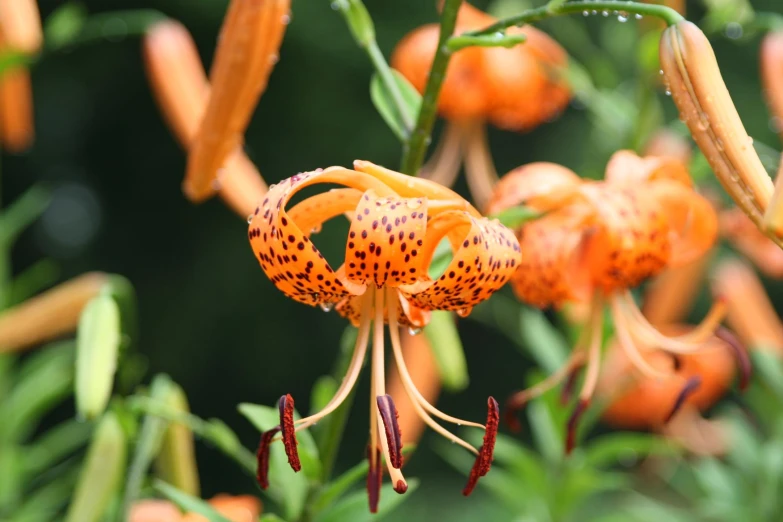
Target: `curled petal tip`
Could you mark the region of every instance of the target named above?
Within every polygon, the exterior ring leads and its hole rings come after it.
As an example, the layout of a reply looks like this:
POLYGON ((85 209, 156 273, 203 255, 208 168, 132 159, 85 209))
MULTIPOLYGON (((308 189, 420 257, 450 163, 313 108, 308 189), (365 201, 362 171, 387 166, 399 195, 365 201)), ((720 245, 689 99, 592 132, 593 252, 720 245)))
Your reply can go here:
POLYGON ((294 417, 294 401, 291 395, 287 394, 280 398, 278 405, 280 417, 280 429, 288 461, 292 469, 296 472, 301 471, 301 465, 297 449, 297 442, 295 434, 294 417))
POLYGON ((469 496, 472 492, 478 482, 479 478, 487 474, 491 467, 498 430, 499 424, 499 407, 497 401, 492 397, 488 397, 488 410, 483 443, 480 449, 470 473, 468 482, 462 492, 463 496, 469 496))
POLYGON ((679 393, 671 410, 664 420, 664 424, 668 424, 671 420, 682 407, 687 399, 694 393, 695 393, 700 386, 702 381, 700 377, 695 376, 690 378, 689 378, 679 393))

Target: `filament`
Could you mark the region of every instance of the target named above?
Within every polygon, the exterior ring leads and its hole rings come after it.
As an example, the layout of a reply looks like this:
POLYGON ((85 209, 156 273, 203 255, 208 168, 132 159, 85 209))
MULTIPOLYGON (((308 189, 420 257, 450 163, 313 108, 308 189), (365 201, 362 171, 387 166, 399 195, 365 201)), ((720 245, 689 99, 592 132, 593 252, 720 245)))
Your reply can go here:
POLYGON ((612 315, 614 320, 616 335, 620 346, 632 364, 643 374, 654 379, 665 379, 673 376, 670 373, 659 370, 654 367, 642 356, 629 331, 627 320, 623 313, 621 304, 617 295, 611 297, 611 303, 612 315))
POLYGON ((499 179, 492 160, 487 140, 485 123, 481 121, 469 124, 465 130, 465 166, 467 183, 473 200, 477 208, 484 209, 491 198, 495 187, 499 179))
POLYGON ((452 187, 459 171, 462 158, 461 149, 462 131, 457 124, 447 123, 437 147, 432 157, 421 169, 420 177, 428 179, 447 187, 452 187))

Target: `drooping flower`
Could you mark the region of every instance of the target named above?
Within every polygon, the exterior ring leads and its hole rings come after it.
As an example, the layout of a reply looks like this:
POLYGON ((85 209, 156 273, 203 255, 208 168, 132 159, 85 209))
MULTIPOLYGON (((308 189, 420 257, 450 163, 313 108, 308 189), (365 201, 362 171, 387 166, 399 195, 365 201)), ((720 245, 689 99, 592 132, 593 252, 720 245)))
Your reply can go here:
POLYGON ((403 494, 408 487, 402 473, 401 439, 394 402, 385 389, 384 325, 388 323, 394 360, 408 396, 422 420, 441 435, 478 455, 463 493, 467 495, 490 467, 499 417, 497 402, 490 396, 486 425, 461 420, 436 410, 416 389, 402 355, 398 325, 426 326, 430 310, 451 310, 463 316, 507 282, 519 263, 519 245, 512 232, 499 223, 482 218, 476 210, 455 193, 431 181, 403 175, 363 161, 354 162, 355 171, 337 167, 298 174, 272 187, 249 224, 249 238, 253 251, 266 275, 285 295, 301 303, 336 310, 359 328, 354 354, 340 388, 324 409, 314 415, 294 421, 294 399, 288 394, 279 399, 280 425, 262 436, 259 452, 259 481, 262 487, 268 486, 269 444, 281 436, 292 469, 300 470, 295 431, 308 428, 340 406, 355 385, 371 339, 371 414, 368 457, 370 465, 367 484, 371 512, 376 511, 382 475, 381 463, 384 459, 396 491, 403 494), (346 246, 344 264, 334 271, 308 237, 325 221, 346 213, 352 216, 346 246), (435 419, 485 429, 484 443, 478 450, 440 426, 435 419), (436 247, 446 237, 453 248, 453 258, 443 274, 432 280, 427 273, 436 247), (290 198, 301 189, 323 182, 345 186, 311 197, 286 210, 290 198))
MULTIPOLYGON (((195 45, 187 29, 178 22, 168 20, 153 25, 144 36, 143 45, 146 70, 153 93, 167 122, 183 148, 188 149, 194 138, 204 114, 210 95, 209 85, 195 45)), ((218 190, 219 195, 242 219, 250 215, 268 189, 256 168, 238 145, 225 160, 218 190)))
POLYGON ((588 406, 599 376, 604 306, 609 306, 618 338, 630 361, 643 373, 657 376, 639 353, 643 347, 653 347, 679 354, 696 352, 711 338, 723 315, 725 304, 719 300, 701 325, 685 335, 673 337, 664 336, 642 315, 629 290, 668 267, 682 265, 700 257, 714 242, 717 232, 717 218, 709 202, 694 191, 687 171, 681 162, 669 158, 651 157, 641 158, 628 151, 620 151, 609 160, 604 181, 586 181, 562 166, 546 163, 536 163, 517 168, 500 180, 488 210, 493 213, 521 204, 547 213, 543 217, 522 226, 518 231, 522 254, 519 268, 511 280, 512 288, 521 300, 538 307, 559 306, 573 301, 590 303, 587 321, 571 357, 563 368, 535 387, 515 394, 508 401, 510 415, 532 398, 570 377, 584 364, 587 368, 583 386, 568 425, 567 450, 573 449, 578 419, 588 406))
POLYGON ((202 119, 189 150, 187 168, 183 189, 187 197, 194 202, 202 201, 214 193, 220 185, 219 174, 229 156, 242 146, 244 134, 254 109, 266 86, 274 65, 278 60, 278 53, 285 30, 290 20, 290 0, 232 0, 222 26, 210 74, 211 94, 202 119))
MULTIPOLYGON (((551 38, 537 28, 525 27, 508 29, 508 34, 524 34, 526 42, 511 49, 500 48, 469 47, 455 52, 451 59, 438 101, 438 112, 449 121, 433 159, 422 174, 444 185, 452 185, 464 157, 467 179, 474 201, 482 210, 491 195, 497 176, 488 148, 485 125, 487 121, 502 129, 517 131, 529 130, 556 116, 570 100, 570 91, 558 74, 567 62, 566 52, 551 38)), ((414 30, 400 42, 394 52, 391 62, 419 91, 423 92, 438 42, 439 28, 437 24, 429 24, 414 30)), ((463 2, 458 16, 456 34, 483 28, 495 22, 495 18, 463 2)))
MULTIPOLYGON (((29 71, 24 65, 13 65, 0 76, 0 142, 8 151, 21 152, 30 147, 34 138, 33 109, 32 90, 29 71)), ((43 42, 43 37, 39 11, 35 0, 3 1, 0 7, 0 54, 7 52, 17 52, 31 55, 38 52, 43 42)))
MULTIPOLYGON (((617 428, 660 431, 675 439, 690 451, 701 454, 722 454, 727 448, 727 434, 719 421, 708 421, 699 414, 708 409, 724 396, 730 387, 736 373, 735 355, 738 349, 737 340, 726 329, 719 329, 718 335, 708 338, 698 352, 679 354, 650 346, 641 355, 646 364, 659 375, 640 375, 621 345, 622 340, 616 339, 610 344, 602 366, 596 394, 608 402, 601 415, 604 421, 617 428)), ((669 325, 666 330, 673 334, 685 335, 693 331, 692 327, 669 325)))

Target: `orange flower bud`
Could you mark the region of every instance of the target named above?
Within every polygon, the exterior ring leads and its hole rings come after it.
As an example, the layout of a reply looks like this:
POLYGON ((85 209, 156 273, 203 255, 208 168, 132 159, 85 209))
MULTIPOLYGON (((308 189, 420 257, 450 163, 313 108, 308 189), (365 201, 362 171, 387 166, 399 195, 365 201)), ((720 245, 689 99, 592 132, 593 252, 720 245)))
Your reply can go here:
MULTIPOLYGON (((143 47, 147 74, 154 94, 168 124, 183 147, 187 149, 198 131, 198 125, 204 114, 209 97, 209 85, 194 42, 185 27, 178 22, 169 20, 154 25, 144 38, 143 47)), ((224 172, 220 179, 220 196, 239 215, 244 218, 251 214, 266 192, 267 187, 258 171, 238 145, 226 160, 224 172)))
POLYGON ((762 41, 760 55, 761 77, 766 99, 777 127, 777 130, 783 141, 783 31, 768 33, 762 41))
POLYGON ((28 53, 34 53, 39 50, 43 42, 43 37, 39 11, 35 0, 3 0, 0 4, 0 39, 9 47, 17 51, 28 53))
POLYGON ((199 129, 189 153, 187 171, 183 189, 187 197, 195 202, 204 200, 215 190, 214 183, 229 154, 241 145, 244 133, 260 96, 266 87, 269 76, 278 58, 278 52, 289 18, 290 0, 232 0, 224 22, 210 75, 212 93, 199 129))
POLYGON ((97 295, 109 279, 105 273, 88 273, 73 279, 7 310, 0 314, 0 353, 25 349, 74 331, 77 327, 82 309, 90 299, 97 295))
POLYGON ((667 28, 662 34, 660 46, 661 65, 674 101, 690 131, 722 185, 737 203, 759 228, 766 229, 764 213, 769 208, 774 186, 752 145, 752 140, 746 132, 721 76, 714 53, 706 37, 696 25, 687 21, 682 21, 667 28))
POLYGON ((24 68, 19 67, 5 72, 0 80, 0 143, 10 152, 21 152, 31 147, 34 137, 34 124, 32 90, 29 72, 24 68))
POLYGON ((728 307, 727 320, 730 327, 735 331, 746 346, 770 350, 783 355, 783 326, 761 282, 753 270, 743 262, 736 260, 729 260, 721 263, 717 268, 713 285, 716 291, 726 299, 728 307))

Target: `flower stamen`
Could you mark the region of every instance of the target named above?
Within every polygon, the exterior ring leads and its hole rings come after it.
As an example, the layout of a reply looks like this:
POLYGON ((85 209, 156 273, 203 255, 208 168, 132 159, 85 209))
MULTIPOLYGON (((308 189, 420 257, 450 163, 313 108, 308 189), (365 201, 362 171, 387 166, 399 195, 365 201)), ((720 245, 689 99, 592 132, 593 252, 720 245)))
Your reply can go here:
POLYGON ((486 424, 486 429, 482 445, 475 460, 469 476, 468 482, 462 492, 464 496, 469 496, 472 492, 480 477, 485 476, 489 471, 491 467, 499 424, 499 407, 497 401, 492 397, 488 397, 488 410, 486 424))
POLYGON ((269 482, 268 478, 269 474, 269 466, 270 446, 273 441, 274 436, 280 431, 280 427, 278 426, 262 433, 257 453, 257 481, 262 490, 266 490, 269 486, 269 482))
POLYGON ((280 429, 285 449, 289 464, 295 472, 301 471, 301 463, 298 455, 294 424, 294 401, 291 395, 288 394, 281 397, 278 404, 280 419, 280 429))
POLYGON ((698 376, 694 376, 687 380, 681 391, 679 393, 671 410, 664 420, 664 424, 667 424, 676 414, 682 407, 690 396, 697 391, 701 384, 701 378, 698 376))
POLYGON ((402 465, 402 437, 398 422, 398 413, 391 396, 387 394, 376 398, 377 405, 384 425, 391 465, 396 469, 400 469, 402 465))

